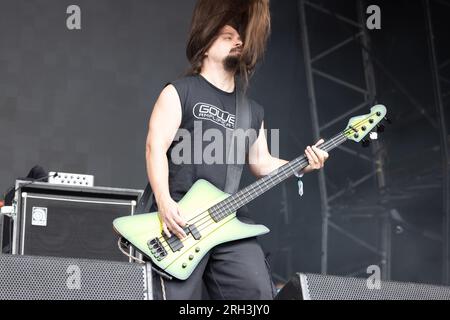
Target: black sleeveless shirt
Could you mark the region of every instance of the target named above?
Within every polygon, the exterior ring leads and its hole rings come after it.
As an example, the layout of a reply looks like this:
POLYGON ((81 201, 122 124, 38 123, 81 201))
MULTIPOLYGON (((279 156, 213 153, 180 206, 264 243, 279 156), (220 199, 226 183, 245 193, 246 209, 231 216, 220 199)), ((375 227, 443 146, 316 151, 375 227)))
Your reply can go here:
MULTIPOLYGON (((233 130, 235 123, 236 101, 236 91, 229 93, 216 87, 200 75, 184 77, 170 83, 174 86, 180 99, 182 115, 181 124, 176 137, 169 148, 167 154, 169 162, 169 187, 170 195, 175 201, 179 201, 194 183, 197 179, 205 179, 220 189, 224 191, 227 168, 225 162, 226 148, 225 139, 227 130, 233 130), (222 143, 223 147, 221 153, 218 148, 214 148, 217 139, 223 139, 222 143), (214 161, 208 160, 206 155, 212 155, 214 161), (190 148, 190 154, 185 151, 190 148)), ((251 128, 259 132, 264 116, 264 108, 249 98, 251 113, 251 128)))

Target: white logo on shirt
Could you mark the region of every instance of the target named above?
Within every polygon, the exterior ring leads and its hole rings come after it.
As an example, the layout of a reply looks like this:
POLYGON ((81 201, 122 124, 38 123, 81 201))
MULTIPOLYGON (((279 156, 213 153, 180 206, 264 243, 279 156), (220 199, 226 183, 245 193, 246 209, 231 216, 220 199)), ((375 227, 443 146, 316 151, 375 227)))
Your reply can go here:
POLYGON ((227 129, 234 129, 235 123, 235 115, 232 114, 226 111, 224 111, 217 107, 209 104, 203 103, 197 103, 193 109, 193 115, 198 119, 202 119, 209 120, 213 122, 222 126, 227 129))

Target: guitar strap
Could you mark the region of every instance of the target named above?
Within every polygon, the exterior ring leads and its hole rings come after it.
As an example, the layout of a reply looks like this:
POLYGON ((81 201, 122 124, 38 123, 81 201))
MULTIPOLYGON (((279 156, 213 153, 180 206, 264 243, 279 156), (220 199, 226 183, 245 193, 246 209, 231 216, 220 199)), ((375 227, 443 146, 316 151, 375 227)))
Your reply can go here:
MULTIPOLYGON (((240 81, 236 78, 236 117, 234 130, 226 130, 226 137, 225 137, 227 161, 227 171, 224 191, 229 194, 233 194, 237 192, 245 162, 245 157, 251 143, 246 137, 245 140, 245 144, 237 143, 239 139, 238 135, 247 131, 251 126, 251 111, 249 102, 242 88, 240 81)), ((240 137, 241 141, 244 137, 240 137)))
POLYGON ((147 183, 146 187, 143 193, 140 197, 137 203, 135 211, 135 214, 147 213, 150 212, 150 209, 153 203, 153 194, 150 183, 147 183))

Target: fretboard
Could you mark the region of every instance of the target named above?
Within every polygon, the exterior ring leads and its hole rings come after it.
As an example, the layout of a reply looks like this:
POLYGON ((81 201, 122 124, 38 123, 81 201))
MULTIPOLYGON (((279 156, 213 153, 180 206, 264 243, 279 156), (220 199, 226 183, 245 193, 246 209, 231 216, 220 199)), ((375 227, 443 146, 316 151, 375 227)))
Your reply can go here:
MULTIPOLYGON (((241 190, 218 203, 209 209, 209 211, 212 217, 216 222, 221 220, 269 190, 296 173, 299 172, 309 165, 306 156, 302 155, 280 167, 264 177, 258 180, 241 190)), ((337 147, 347 140, 344 133, 340 133, 320 146, 320 149, 328 152, 337 147)))

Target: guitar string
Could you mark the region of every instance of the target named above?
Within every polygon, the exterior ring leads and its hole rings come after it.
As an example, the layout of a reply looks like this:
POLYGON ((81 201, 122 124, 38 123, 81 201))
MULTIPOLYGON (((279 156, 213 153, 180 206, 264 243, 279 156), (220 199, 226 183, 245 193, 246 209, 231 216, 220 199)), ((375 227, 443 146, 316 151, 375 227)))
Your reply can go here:
MULTIPOLYGON (((235 202, 239 205, 242 204, 242 200, 248 200, 249 197, 245 194, 255 195, 259 192, 253 192, 257 189, 254 187, 259 187, 263 182, 265 187, 268 187, 264 179, 271 180, 273 174, 270 174, 265 177, 258 180, 240 191, 234 195, 233 194, 210 208, 223 204, 218 208, 223 210, 228 204, 224 204, 226 201, 235 202), (237 196, 238 200, 230 199, 242 192, 242 195, 237 196)), ((355 125, 350 127, 334 137, 323 144, 322 149, 325 149, 337 143, 341 143, 347 140, 345 135, 357 130, 356 128, 362 127, 361 123, 366 122, 366 118, 355 125)), ((306 160, 306 156, 302 156, 287 163, 278 169, 276 171, 275 176, 281 177, 282 171, 291 171, 293 166, 297 166, 302 165, 302 161, 306 160)), ((181 240, 174 235, 168 241, 162 236, 157 239, 163 244, 163 248, 167 249, 176 242, 182 242, 188 239, 181 240)), ((200 218, 194 222, 189 224, 195 224, 202 220, 211 216, 211 213, 207 210, 191 218, 188 223, 197 218, 200 218)), ((197 231, 199 232, 218 222, 214 221, 203 228, 198 228, 211 220, 206 219, 206 221, 201 223, 198 227, 196 226, 197 231)), ((266 190, 262 191, 262 194, 283 181, 294 173, 291 173, 271 186, 266 190)), ((219 212, 219 217, 223 218, 227 216, 226 211, 224 217, 221 217, 220 209, 219 212)), ((187 237, 191 235, 190 233, 187 237)))
MULTIPOLYGON (((340 143, 344 142, 347 139, 345 135, 346 131, 350 131, 348 133, 352 131, 357 131, 354 127, 358 128, 362 122, 368 121, 367 119, 363 120, 355 126, 350 127, 326 142, 322 147, 324 149, 328 148, 331 145, 337 143, 333 140, 339 140, 343 139, 340 143)), ((267 188, 267 184, 262 180, 268 177, 270 177, 266 180, 271 180, 271 175, 269 175, 244 188, 242 191, 250 188, 250 190, 242 193, 238 198, 237 204, 241 205, 240 201, 249 199, 245 194, 252 194, 255 190, 255 186, 260 186, 262 181, 267 188)), ((303 156, 295 159, 291 162, 284 165, 281 169, 281 171, 291 170, 290 166, 291 167, 300 165, 296 162, 301 162, 307 159, 303 156)), ((165 250, 171 245, 176 242, 187 240, 188 239, 181 240, 175 236, 173 236, 167 240, 163 237, 159 238, 162 243, 166 242, 167 246, 163 244, 165 250)), ((209 218, 211 214, 209 211, 205 211, 187 221, 190 221, 203 215, 205 215, 194 223, 197 223, 205 218, 209 218)), ((212 207, 217 206, 218 204, 228 202, 226 200, 233 201, 232 197, 237 196, 236 195, 228 197, 212 207)), ((283 179, 274 184, 264 191, 261 194, 267 191, 277 184, 288 178, 290 174, 283 179)), ((198 233, 217 222, 214 221, 202 229, 197 228, 198 233)), ((206 221, 200 224, 198 227, 203 226, 205 223, 210 221, 210 219, 206 219, 206 221)), ((280 177, 282 173, 277 170, 276 176, 280 177)), ((221 209, 226 205, 222 204, 222 208, 218 207, 221 209)), ((229 214, 230 210, 226 208, 229 214)), ((223 216, 226 217, 227 215, 223 216)))
MULTIPOLYGON (((289 165, 276 172, 276 176, 286 175, 283 179, 270 186, 263 179, 257 180, 258 184, 255 183, 255 186, 250 185, 240 191, 247 190, 244 192, 235 199, 228 199, 233 197, 232 195, 211 207, 212 208, 219 205, 222 201, 224 203, 228 200, 229 203, 223 204, 218 208, 219 210, 215 212, 219 217, 219 221, 228 215, 221 216, 220 210, 226 209, 228 212, 232 212, 236 209, 230 209, 224 208, 233 202, 239 206, 249 198, 246 194, 254 195, 258 193, 255 191, 258 186, 261 190, 261 194, 267 191, 276 185, 280 183, 292 175, 289 171, 296 172, 292 167, 302 166, 306 161, 306 157, 302 156, 284 165, 289 165), (263 182, 266 190, 262 190, 260 186, 263 182), (245 189, 250 188, 250 191, 245 189)), ((217 222, 214 221, 203 228, 199 228, 210 221, 210 211, 203 211, 203 212, 187 221, 190 222, 196 218, 200 218, 194 222, 189 224, 196 224, 205 219, 205 221, 196 226, 198 233, 217 222)), ((164 237, 157 238, 163 243, 167 241, 168 245, 164 245, 164 249, 166 249, 178 241, 184 242, 175 236, 171 237, 168 242, 164 237)), ((340 141, 328 140, 329 145, 334 145, 342 141, 340 141)), ((345 136, 337 136, 338 140, 346 141, 345 136)), ((322 149, 324 150, 328 147, 325 143, 322 149)), ((271 177, 269 175, 265 177, 271 177)), ((224 210, 223 213, 227 213, 224 210)))
MULTIPOLYGON (((233 196, 230 196, 210 208, 212 208, 226 202, 236 202, 238 206, 242 204, 242 200, 246 201, 249 197, 245 194, 249 194, 252 196, 258 193, 253 191, 258 187, 264 182, 264 187, 269 187, 261 193, 261 194, 267 191, 276 185, 288 178, 292 173, 270 186, 268 186, 264 180, 266 177, 269 182, 273 176, 269 175, 257 181, 240 191, 247 190, 240 195, 239 195, 237 201, 229 198, 236 196, 239 192, 233 196), (248 187, 251 189, 247 191, 248 187)), ((337 143, 341 143, 347 140, 345 133, 347 131, 351 132, 356 130, 355 127, 357 128, 361 125, 358 124, 347 129, 326 142, 322 147, 322 149, 326 149, 337 143)), ((306 161, 306 157, 302 156, 286 164, 282 168, 277 170, 275 176, 281 177, 281 173, 286 176, 287 172, 282 173, 282 171, 291 171, 293 166, 297 166, 302 165, 302 161, 306 161)), ((194 223, 197 223, 203 219, 207 219, 196 228, 199 232, 218 222, 214 221, 203 228, 199 228, 211 220, 206 218, 210 217, 211 213, 209 211, 205 211, 187 221, 191 221, 197 218, 203 216, 194 223)), ((163 244, 163 248, 167 249, 176 242, 182 242, 188 239, 181 240, 175 236, 172 236, 168 241, 163 237, 158 238, 163 244), (165 241, 167 245, 164 244, 165 241)), ((224 208, 229 212, 222 212, 225 213, 234 212, 228 208, 224 208)), ((221 209, 223 209, 226 205, 222 204, 221 209)), ((221 215, 219 209, 219 217, 221 215)), ((226 213, 224 217, 228 216, 226 213)), ((364 120, 360 122, 366 121, 364 120)))
MULTIPOLYGON (((201 225, 196 226, 196 228, 199 233, 215 223, 218 223, 213 220, 212 222, 208 224, 207 223, 211 221, 211 219, 209 219, 211 215, 209 211, 205 211, 188 221, 190 221, 195 218, 200 217, 202 217, 195 222, 195 224, 197 224, 202 220, 206 220, 199 224, 201 225), (208 225, 204 226, 206 223, 208 225)), ((186 238, 182 240, 175 236, 175 235, 170 238, 169 237, 168 242, 165 238, 161 237, 158 239, 164 239, 163 241, 159 241, 164 244, 163 245, 164 249, 168 249, 172 245, 175 243, 179 242, 183 242, 188 239, 186 238), (167 245, 163 243, 165 242, 168 244, 167 245)), ((261 194, 267 191, 279 183, 288 178, 291 174, 288 174, 288 175, 279 181, 278 181, 271 186, 270 186, 265 183, 264 185, 267 189, 268 190, 264 190, 261 194)), ((236 201, 236 204, 242 204, 242 200, 246 201, 249 197, 244 194, 240 196, 239 200, 236 201)), ((255 188, 253 188, 247 192, 245 193, 248 194, 254 195, 255 188)), ((302 160, 305 160, 303 159, 296 159, 296 165, 301 164, 302 160), (297 161, 300 161, 300 163, 297 164, 297 161)), ((232 212, 235 210, 228 210, 228 212, 232 212)), ((191 234, 188 234, 187 237, 191 236, 191 234)), ((344 141, 347 139, 345 138, 342 140, 344 141)), ((281 171, 280 173, 279 171, 280 175, 281 177, 281 171)), ((219 214, 220 216, 220 210, 219 212, 218 210, 219 214)), ((323 149, 325 149, 324 146, 323 149)), ((288 169, 291 170, 291 168, 288 169)), ((219 221, 223 219, 218 220, 219 221)), ((258 186, 260 185, 259 183, 258 186)))

